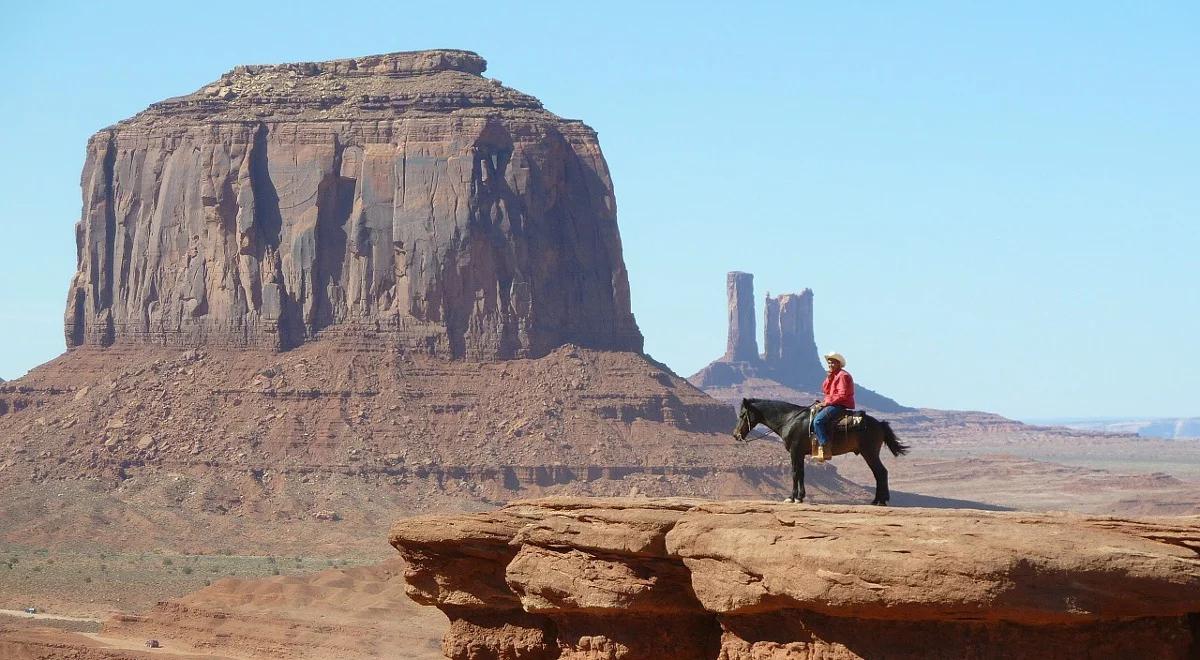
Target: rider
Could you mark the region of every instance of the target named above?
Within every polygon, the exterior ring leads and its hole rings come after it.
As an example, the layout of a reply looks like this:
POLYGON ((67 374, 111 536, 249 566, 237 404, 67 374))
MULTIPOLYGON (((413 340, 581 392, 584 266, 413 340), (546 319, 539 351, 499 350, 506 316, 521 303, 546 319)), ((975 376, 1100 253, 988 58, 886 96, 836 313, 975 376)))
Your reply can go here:
POLYGON ((841 353, 831 352, 824 356, 829 372, 822 385, 824 396, 824 405, 816 415, 813 421, 813 427, 818 443, 818 449, 815 460, 824 461, 832 457, 832 452, 828 447, 828 426, 837 420, 845 412, 854 408, 854 386, 852 376, 844 369, 846 362, 841 353))

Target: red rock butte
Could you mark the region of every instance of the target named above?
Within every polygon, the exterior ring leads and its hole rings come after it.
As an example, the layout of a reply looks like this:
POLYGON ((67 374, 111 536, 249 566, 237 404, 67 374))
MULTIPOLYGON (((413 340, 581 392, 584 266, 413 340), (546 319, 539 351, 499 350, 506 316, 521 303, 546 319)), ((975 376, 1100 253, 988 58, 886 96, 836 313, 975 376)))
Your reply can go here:
MULTIPOLYGON (((77 230, 78 268, 70 287, 65 317, 68 352, 0 388, 0 499, 11 503, 0 539, 63 544, 80 525, 117 545, 241 546, 277 552, 299 536, 337 547, 372 544, 371 529, 398 511, 458 510, 543 493, 774 496, 787 477, 786 454, 768 443, 733 443, 734 412, 642 353, 643 340, 632 313, 611 181, 594 130, 546 111, 537 99, 483 77, 485 60, 466 51, 438 50, 296 64, 240 66, 192 94, 165 100, 91 138, 82 179, 84 206, 77 230), (47 518, 38 504, 49 489, 66 504, 47 518), (95 525, 96 510, 117 524, 95 525)), ((816 492, 839 501, 870 499, 863 489, 826 468, 811 471, 816 492)))
POLYGON ((566 343, 605 350, 641 351, 643 340, 632 314, 611 180, 594 131, 583 123, 550 114, 537 99, 484 77, 485 59, 464 50, 427 50, 321 62, 238 67, 192 94, 166 100, 91 137, 83 176, 83 215, 77 226, 78 266, 68 296, 64 327, 68 346, 134 344, 290 349, 320 336, 335 335, 450 358, 495 359, 542 356, 566 343))

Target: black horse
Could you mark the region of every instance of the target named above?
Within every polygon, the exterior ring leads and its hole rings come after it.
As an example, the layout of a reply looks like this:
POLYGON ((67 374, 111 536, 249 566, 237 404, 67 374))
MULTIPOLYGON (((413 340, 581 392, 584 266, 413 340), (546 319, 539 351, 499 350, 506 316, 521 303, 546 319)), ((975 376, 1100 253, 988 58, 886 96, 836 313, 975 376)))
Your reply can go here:
MULTIPOLYGON (((765 425, 782 439, 791 459, 793 482, 792 494, 786 502, 803 502, 805 496, 804 481, 804 456, 812 452, 811 416, 815 413, 813 408, 808 408, 781 401, 758 399, 743 399, 733 437, 738 441, 745 441, 748 433, 759 424, 765 425)), ((881 447, 886 445, 895 457, 906 453, 910 448, 900 442, 888 423, 864 414, 862 422, 852 428, 846 429, 836 423, 829 433, 832 456, 852 452, 861 455, 871 470, 876 480, 876 493, 872 504, 886 506, 890 498, 887 479, 888 473, 880 458, 881 447)))

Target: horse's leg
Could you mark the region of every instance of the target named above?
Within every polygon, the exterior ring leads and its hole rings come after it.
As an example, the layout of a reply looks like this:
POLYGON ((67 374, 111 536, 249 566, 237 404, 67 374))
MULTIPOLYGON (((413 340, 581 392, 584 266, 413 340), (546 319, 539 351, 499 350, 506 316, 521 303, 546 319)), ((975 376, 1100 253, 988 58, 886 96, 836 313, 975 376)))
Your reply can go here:
POLYGON ((787 502, 803 503, 806 494, 804 486, 804 457, 806 454, 803 442, 799 441, 793 443, 790 454, 792 469, 792 476, 793 486, 792 493, 787 502))
POLYGON ((875 477, 876 483, 875 497, 871 504, 887 506, 890 497, 890 493, 888 485, 888 472, 880 458, 880 448, 879 443, 871 443, 871 445, 862 447, 862 456, 875 477))

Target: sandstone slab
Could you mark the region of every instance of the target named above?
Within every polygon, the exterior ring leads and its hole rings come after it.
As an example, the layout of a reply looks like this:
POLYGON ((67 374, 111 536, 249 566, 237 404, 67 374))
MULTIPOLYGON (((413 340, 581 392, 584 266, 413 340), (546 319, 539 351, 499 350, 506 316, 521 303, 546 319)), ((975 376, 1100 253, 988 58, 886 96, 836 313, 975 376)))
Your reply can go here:
POLYGON ((503 639, 501 624, 538 632, 538 657, 609 658, 972 657, 1137 655, 1141 657, 1189 657, 1200 645, 1200 517, 1129 519, 1071 515, 834 506, 814 507, 741 501, 719 502, 678 498, 593 499, 560 497, 517 502, 492 513, 401 520, 392 528, 391 541, 410 565, 409 594, 419 601, 436 605, 452 618, 469 617, 472 626, 452 626, 443 647, 452 658, 508 657, 515 643, 475 641, 503 639), (506 550, 479 555, 479 546, 500 548, 501 530, 511 534, 506 550), (475 576, 486 571, 492 595, 482 599, 475 576))

